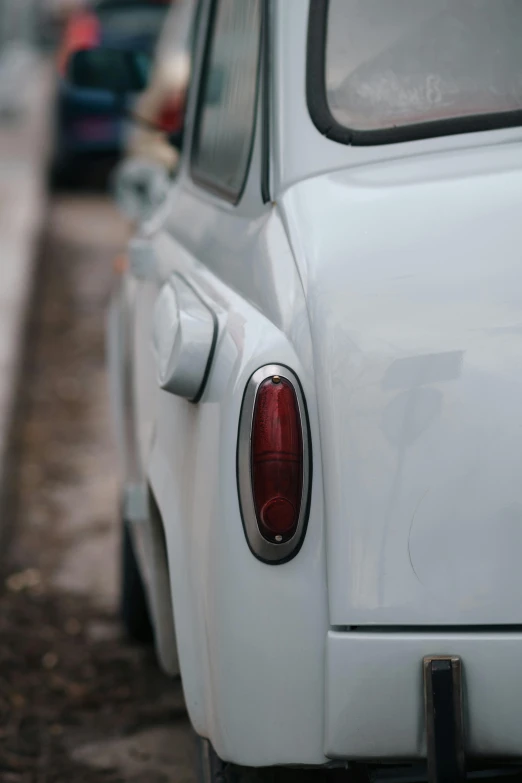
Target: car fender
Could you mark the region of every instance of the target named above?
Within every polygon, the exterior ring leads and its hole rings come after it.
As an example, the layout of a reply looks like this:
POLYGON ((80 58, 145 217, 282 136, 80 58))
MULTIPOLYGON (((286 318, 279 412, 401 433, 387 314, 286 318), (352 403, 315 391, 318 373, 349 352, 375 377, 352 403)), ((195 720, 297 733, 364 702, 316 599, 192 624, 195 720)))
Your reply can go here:
POLYGON ((298 357, 308 355, 309 327, 302 300, 297 297, 294 338, 298 351, 289 337, 260 311, 217 279, 206 267, 192 269, 191 283, 212 307, 219 320, 219 333, 213 362, 203 396, 197 405, 165 392, 160 393, 148 477, 164 521, 179 657, 187 707, 196 732, 210 739, 221 758, 252 766, 290 762, 297 757, 311 764, 323 763, 324 642, 328 626, 320 448, 313 370, 298 357), (240 412, 244 393, 249 378, 259 367, 275 363, 289 366, 299 378, 307 400, 315 462, 309 525, 301 550, 292 561, 281 566, 263 564, 252 555, 243 530, 236 482, 236 453, 240 412), (280 698, 286 691, 292 698, 280 698))

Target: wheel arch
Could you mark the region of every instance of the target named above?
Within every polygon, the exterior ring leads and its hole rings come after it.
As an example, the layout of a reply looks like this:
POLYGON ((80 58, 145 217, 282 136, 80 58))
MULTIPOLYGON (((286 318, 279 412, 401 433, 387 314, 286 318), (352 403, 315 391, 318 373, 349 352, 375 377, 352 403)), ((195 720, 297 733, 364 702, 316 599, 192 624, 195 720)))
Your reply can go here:
MULTIPOLYGON (((209 685, 211 681, 207 634, 199 589, 195 588, 195 576, 191 567, 188 546, 184 532, 179 496, 180 487, 173 481, 163 455, 153 446, 150 460, 148 476, 151 513, 151 528, 156 546, 161 547, 163 577, 154 585, 151 579, 151 601, 157 600, 164 617, 168 612, 174 633, 179 671, 181 675, 186 706, 194 729, 202 737, 208 737, 208 728, 212 721, 212 694, 209 685)), ((169 639, 165 633, 165 638, 157 639, 159 656, 163 652, 168 656, 169 652, 166 647, 160 648, 169 639)), ((160 622, 160 612, 152 623, 160 622)))
POLYGON ((161 666, 168 675, 175 676, 180 673, 172 599, 169 565, 165 532, 161 513, 152 490, 149 485, 148 492, 150 550, 150 573, 147 586, 154 630, 156 649, 161 666))

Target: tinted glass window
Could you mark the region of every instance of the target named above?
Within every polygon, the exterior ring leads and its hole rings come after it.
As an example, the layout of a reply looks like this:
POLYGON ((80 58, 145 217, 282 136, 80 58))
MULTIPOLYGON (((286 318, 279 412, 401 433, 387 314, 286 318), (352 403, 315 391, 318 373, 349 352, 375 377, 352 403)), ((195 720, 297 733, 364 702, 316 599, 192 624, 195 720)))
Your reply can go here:
POLYGON ((195 173, 207 183, 223 191, 232 199, 237 199, 242 189, 247 172, 254 129, 258 74, 261 20, 260 0, 216 0, 208 57, 201 87, 201 101, 195 138, 194 159, 195 173))
POLYGON ((436 120, 522 109, 522 47, 519 40, 522 27, 522 3, 517 0, 362 0, 330 0, 329 10, 325 70, 327 97, 331 113, 337 121, 354 130, 370 130, 392 128, 436 120))

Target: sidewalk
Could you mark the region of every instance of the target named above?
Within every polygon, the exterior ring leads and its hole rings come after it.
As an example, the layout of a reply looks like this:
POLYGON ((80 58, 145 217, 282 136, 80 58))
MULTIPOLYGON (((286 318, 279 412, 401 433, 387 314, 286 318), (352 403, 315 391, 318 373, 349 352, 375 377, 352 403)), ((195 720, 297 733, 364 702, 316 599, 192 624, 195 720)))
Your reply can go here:
MULTIPOLYGON (((7 449, 23 340, 27 307, 31 296, 38 245, 46 208, 46 168, 49 139, 50 100, 52 93, 52 69, 47 61, 38 60, 31 68, 23 82, 24 91, 19 97, 20 113, 16 116, 0 116, 0 490, 2 490, 7 464, 7 449)), ((5 80, 6 74, 0 76, 5 80)))

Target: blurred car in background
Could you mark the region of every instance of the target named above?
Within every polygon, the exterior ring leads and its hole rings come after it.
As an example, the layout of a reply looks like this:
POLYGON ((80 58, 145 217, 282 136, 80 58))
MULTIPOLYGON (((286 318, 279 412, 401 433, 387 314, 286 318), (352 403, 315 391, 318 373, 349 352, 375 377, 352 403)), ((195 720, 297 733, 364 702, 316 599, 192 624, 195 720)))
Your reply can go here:
POLYGON ((201 4, 198 0, 174 0, 166 19, 158 44, 148 86, 138 99, 134 111, 136 121, 130 131, 127 147, 128 158, 154 162, 163 166, 170 172, 174 171, 178 160, 182 139, 187 92, 190 78, 197 14, 201 4))
POLYGON ((173 175, 176 171, 183 140, 185 113, 195 47, 196 30, 202 4, 201 0, 173 0, 157 48, 154 63, 151 68, 149 84, 137 100, 133 109, 126 149, 126 157, 115 171, 113 182, 117 203, 125 205, 124 211, 127 216, 139 221, 154 213, 157 205, 163 201, 173 175))
POLYGON ((72 14, 66 25, 58 55, 58 79, 56 97, 54 142, 52 165, 52 180, 54 184, 64 184, 73 178, 81 161, 94 156, 118 156, 123 150, 127 115, 137 96, 147 84, 150 60, 170 4, 169 0, 101 0, 72 14), (112 90, 107 89, 106 72, 111 74, 112 90))

